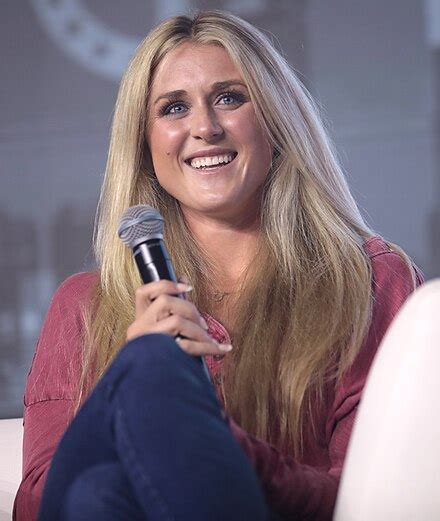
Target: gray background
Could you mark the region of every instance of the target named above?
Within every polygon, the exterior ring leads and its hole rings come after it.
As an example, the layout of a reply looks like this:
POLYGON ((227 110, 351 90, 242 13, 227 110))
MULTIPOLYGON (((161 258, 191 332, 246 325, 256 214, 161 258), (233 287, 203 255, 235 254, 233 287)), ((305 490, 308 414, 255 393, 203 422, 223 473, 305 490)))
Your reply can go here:
POLYGON ((139 0, 0 0, 0 48, 2 52, 0 94, 0 272, 0 417, 21 416, 23 387, 44 315, 54 289, 68 275, 94 266, 91 250, 92 224, 106 157, 110 124, 120 75, 135 44, 162 18, 195 7, 224 8, 239 14, 274 35, 312 93, 321 103, 355 197, 372 227, 387 238, 401 245, 413 257, 429 279, 440 275, 440 181, 437 150, 439 131, 439 75, 440 1, 392 0, 355 1, 351 0, 240 0, 217 2, 139 0))

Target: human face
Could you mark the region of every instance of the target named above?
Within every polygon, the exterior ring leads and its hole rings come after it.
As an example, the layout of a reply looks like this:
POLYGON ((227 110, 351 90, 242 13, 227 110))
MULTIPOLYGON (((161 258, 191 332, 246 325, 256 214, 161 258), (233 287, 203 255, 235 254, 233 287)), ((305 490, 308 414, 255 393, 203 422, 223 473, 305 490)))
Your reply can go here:
POLYGON ((272 151, 258 121, 247 89, 240 73, 224 48, 213 45, 199 45, 184 43, 166 55, 156 71, 152 86, 148 115, 147 138, 157 179, 163 188, 180 202, 184 214, 195 214, 229 220, 238 224, 258 216, 261 197, 261 190, 271 164, 272 151), (225 165, 201 167, 190 160, 194 159, 211 158, 206 162, 231 161, 225 165))

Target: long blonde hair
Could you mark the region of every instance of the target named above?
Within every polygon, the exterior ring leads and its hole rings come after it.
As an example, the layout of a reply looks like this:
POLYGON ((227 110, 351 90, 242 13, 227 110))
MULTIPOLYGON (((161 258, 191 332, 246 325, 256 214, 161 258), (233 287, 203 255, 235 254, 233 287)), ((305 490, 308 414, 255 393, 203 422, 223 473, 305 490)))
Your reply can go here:
POLYGON ((225 360, 223 387, 226 410, 250 433, 301 456, 306 433, 316 431, 315 416, 325 386, 338 380, 356 356, 371 321, 371 267, 361 243, 372 233, 365 223, 351 195, 313 100, 287 63, 264 34, 245 21, 231 14, 214 10, 201 12, 192 17, 180 16, 166 20, 153 30, 139 46, 122 80, 114 116, 109 153, 97 220, 95 244, 100 276, 87 317, 83 370, 78 397, 78 405, 90 390, 90 380, 96 382, 124 343, 127 328, 134 318, 134 292, 141 282, 131 254, 117 236, 118 222, 124 210, 133 204, 152 204, 165 216, 165 238, 177 273, 188 278, 194 286, 193 300, 201 312, 210 310, 206 292, 215 268, 195 241, 184 219, 178 202, 162 189, 155 176, 145 136, 149 95, 156 68, 166 54, 184 42, 219 45, 228 52, 246 83, 259 121, 274 149, 273 161, 264 189, 261 213, 261 232, 258 261, 249 266, 242 280, 233 350, 225 360))

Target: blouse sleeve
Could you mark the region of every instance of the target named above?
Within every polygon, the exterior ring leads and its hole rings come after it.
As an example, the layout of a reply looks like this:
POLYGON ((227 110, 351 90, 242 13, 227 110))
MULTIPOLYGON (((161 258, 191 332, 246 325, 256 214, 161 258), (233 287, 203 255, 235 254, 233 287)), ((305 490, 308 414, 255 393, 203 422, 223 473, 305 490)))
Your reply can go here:
POLYGON ((14 502, 13 519, 17 521, 33 521, 37 518, 38 510, 46 477, 51 460, 60 439, 72 419, 76 385, 79 380, 82 343, 82 313, 88 292, 96 279, 96 275, 89 273, 81 273, 68 278, 54 294, 43 325, 27 380, 24 398, 24 406, 23 471, 22 480, 14 502))
MULTIPOLYGON (((339 481, 350 435, 368 372, 377 349, 391 321, 413 289, 413 276, 402 258, 397 254, 389 250, 372 257, 374 306, 371 326, 361 349, 354 363, 336 389, 326 422, 326 433, 330 465, 327 471, 296 462, 294 458, 283 455, 267 443, 250 435, 230 419, 230 425, 233 435, 248 456, 253 467, 259 476, 268 504, 285 519, 312 519, 316 521, 331 521, 336 499, 339 481)), ((416 282, 419 286, 423 282, 420 272, 416 269, 416 282)))

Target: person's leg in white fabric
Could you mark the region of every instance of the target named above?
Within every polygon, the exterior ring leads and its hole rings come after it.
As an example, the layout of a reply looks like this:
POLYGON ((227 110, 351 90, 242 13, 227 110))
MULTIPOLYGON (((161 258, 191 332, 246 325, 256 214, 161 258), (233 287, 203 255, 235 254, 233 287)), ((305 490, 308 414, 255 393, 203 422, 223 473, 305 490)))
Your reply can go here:
POLYGON ((424 285, 409 298, 392 323, 383 340, 370 372, 351 438, 341 482, 334 521, 410 521, 419 520, 428 521, 440 519, 440 302, 440 280, 434 280, 424 285))

